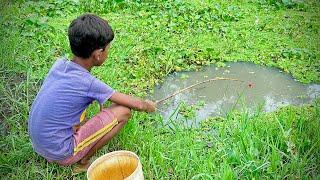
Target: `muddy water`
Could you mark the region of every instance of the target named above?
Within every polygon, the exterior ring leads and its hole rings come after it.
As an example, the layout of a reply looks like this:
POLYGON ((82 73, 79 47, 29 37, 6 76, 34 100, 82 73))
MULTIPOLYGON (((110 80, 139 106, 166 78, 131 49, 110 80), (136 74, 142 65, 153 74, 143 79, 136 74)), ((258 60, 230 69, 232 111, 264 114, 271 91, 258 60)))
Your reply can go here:
POLYGON ((251 111, 254 111, 258 108, 268 112, 273 111, 282 106, 291 105, 299 105, 309 103, 316 98, 320 96, 320 84, 312 84, 306 85, 296 81, 289 75, 280 71, 279 69, 266 67, 257 65, 250 63, 239 62, 235 63, 227 63, 225 68, 219 68, 212 66, 204 68, 202 71, 188 72, 181 72, 170 75, 164 81, 164 83, 156 87, 151 99, 158 100, 167 96, 178 90, 199 82, 216 77, 223 77, 234 78, 246 81, 245 83, 230 81, 217 81, 204 84, 176 96, 159 105, 159 109, 166 120, 180 117, 184 118, 191 123, 196 123, 210 116, 223 116, 234 108, 239 109, 246 107, 251 111), (181 106, 181 101, 190 106, 201 103, 202 105, 198 109, 192 118, 186 118, 178 113, 181 106), (249 82, 253 84, 252 88, 248 86, 249 82))

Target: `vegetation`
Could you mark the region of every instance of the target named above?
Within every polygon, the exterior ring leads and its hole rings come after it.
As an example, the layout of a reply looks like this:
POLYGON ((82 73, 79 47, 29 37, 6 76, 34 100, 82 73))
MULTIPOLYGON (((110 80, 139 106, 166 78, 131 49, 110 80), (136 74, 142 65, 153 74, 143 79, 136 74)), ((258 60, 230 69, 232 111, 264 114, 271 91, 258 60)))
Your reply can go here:
MULTIPOLYGON (((205 65, 216 64, 221 67, 228 61, 248 61, 263 65, 277 67, 290 74, 296 79, 304 83, 314 82, 320 84, 320 21, 320 2, 316 0, 299 1, 289 0, 265 0, 217 1, 143 0, 86 0, 8 1, 2 0, 0 10, 0 97, 1 101, 0 118, 0 177, 4 179, 71 179, 71 168, 50 164, 33 152, 27 130, 27 122, 30 106, 44 78, 51 66, 58 57, 65 56, 71 58, 67 37, 67 29, 71 20, 85 12, 95 13, 107 19, 115 31, 116 37, 111 47, 108 61, 100 68, 94 69, 92 73, 118 91, 129 93, 142 97, 166 76, 174 71, 195 70, 205 65)), ((230 179, 234 178, 277 179, 308 179, 319 178, 320 164, 320 106, 318 102, 300 107, 289 106, 268 114, 258 110, 251 116, 245 111, 231 112, 225 117, 213 117, 208 119, 198 128, 187 128, 178 120, 172 121, 172 126, 165 125, 159 114, 134 113, 133 117, 122 132, 100 151, 96 157, 108 152, 121 149, 129 150, 137 153, 141 159, 146 179, 230 179)), ((193 116, 192 110, 184 109, 187 117, 193 116)), ((83 179, 85 174, 74 175, 74 179, 83 179)))

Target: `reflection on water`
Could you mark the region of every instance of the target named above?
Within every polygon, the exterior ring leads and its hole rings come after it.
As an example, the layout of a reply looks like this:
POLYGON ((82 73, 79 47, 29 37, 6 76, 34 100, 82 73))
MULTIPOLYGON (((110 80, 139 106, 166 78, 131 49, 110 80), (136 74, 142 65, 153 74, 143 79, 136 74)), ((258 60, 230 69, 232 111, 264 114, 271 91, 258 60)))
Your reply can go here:
POLYGON ((250 63, 238 62, 236 63, 227 63, 226 68, 217 68, 213 66, 207 67, 201 71, 176 73, 169 76, 165 79, 163 84, 155 88, 152 99, 159 100, 173 93, 178 90, 199 82, 216 77, 223 77, 234 78, 253 83, 253 88, 248 87, 248 83, 244 83, 232 81, 216 81, 200 85, 190 90, 180 94, 166 101, 159 106, 165 119, 169 118, 181 102, 185 102, 189 105, 195 104, 200 101, 206 103, 197 112, 193 121, 198 121, 206 118, 210 116, 223 116, 229 111, 234 108, 248 107, 249 109, 253 110, 260 106, 266 111, 273 111, 282 106, 291 105, 299 105, 309 103, 314 99, 320 95, 320 84, 315 84, 305 85, 294 80, 290 75, 283 73, 277 69, 260 66, 250 63))

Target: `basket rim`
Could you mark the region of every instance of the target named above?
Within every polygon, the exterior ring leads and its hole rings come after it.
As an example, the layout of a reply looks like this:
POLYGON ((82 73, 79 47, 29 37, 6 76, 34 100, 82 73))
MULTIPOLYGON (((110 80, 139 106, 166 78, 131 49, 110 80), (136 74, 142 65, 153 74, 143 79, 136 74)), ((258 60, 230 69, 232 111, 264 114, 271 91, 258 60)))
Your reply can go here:
MULTIPOLYGON (((93 161, 87 170, 87 179, 89 179, 89 172, 91 172, 93 168, 101 163, 107 159, 113 157, 120 155, 124 155, 136 158, 138 161, 136 169, 132 174, 133 174, 141 167, 142 167, 140 160, 140 159, 134 152, 125 150, 117 150, 119 151, 114 151, 107 153, 93 161)), ((130 174, 129 178, 131 176, 130 174)))

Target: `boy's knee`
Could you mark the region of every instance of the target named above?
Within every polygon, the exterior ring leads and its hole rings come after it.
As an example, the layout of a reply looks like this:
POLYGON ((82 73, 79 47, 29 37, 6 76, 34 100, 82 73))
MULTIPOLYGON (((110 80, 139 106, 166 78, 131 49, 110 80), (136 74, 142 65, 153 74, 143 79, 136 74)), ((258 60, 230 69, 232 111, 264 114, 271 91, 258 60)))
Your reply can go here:
POLYGON ((124 123, 128 122, 128 121, 131 117, 131 109, 126 107, 124 107, 123 113, 121 118, 118 120, 124 122, 124 123))
POLYGON ((109 109, 113 112, 119 123, 121 122, 122 123, 126 123, 131 117, 131 109, 124 106, 118 105, 112 107, 109 109))

